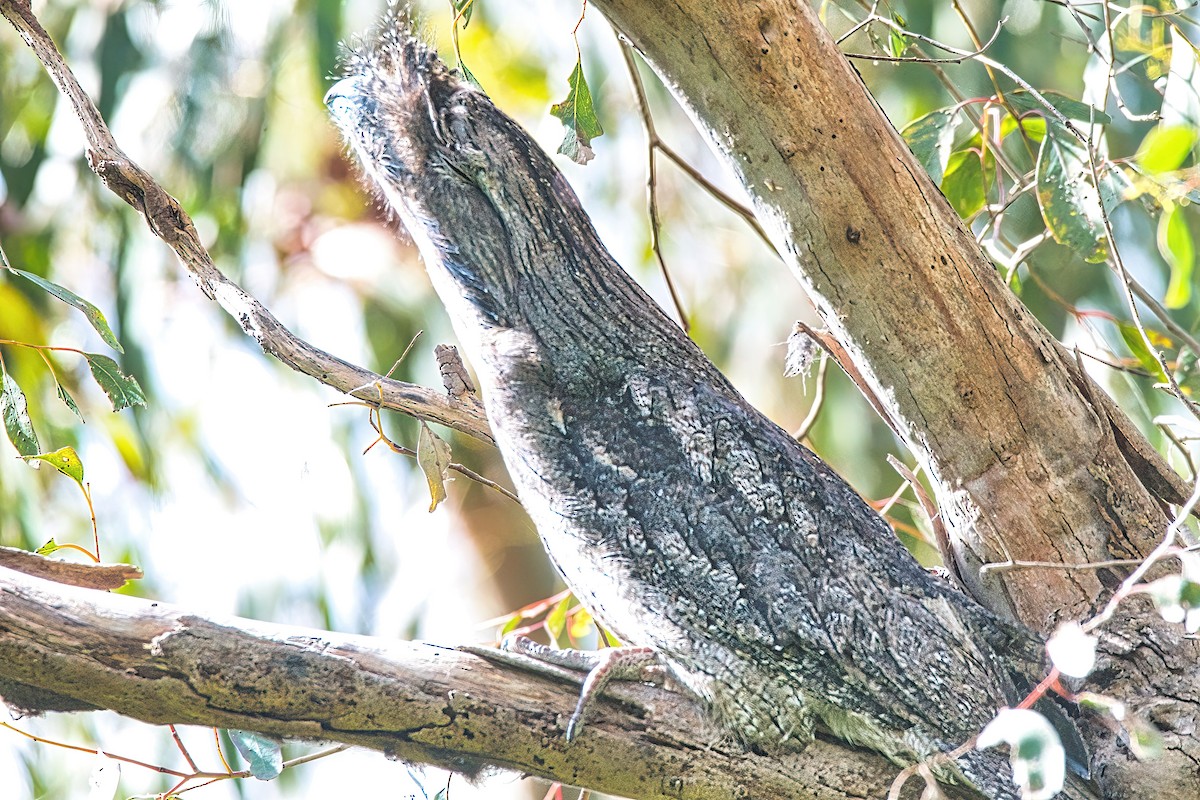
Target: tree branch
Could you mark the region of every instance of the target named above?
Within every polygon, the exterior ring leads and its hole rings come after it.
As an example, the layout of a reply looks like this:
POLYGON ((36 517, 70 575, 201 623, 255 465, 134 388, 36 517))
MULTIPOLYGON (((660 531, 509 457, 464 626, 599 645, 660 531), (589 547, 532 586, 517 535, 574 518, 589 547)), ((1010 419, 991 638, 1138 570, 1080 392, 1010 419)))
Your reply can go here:
POLYGON ((596 0, 596 5, 637 48, 699 122, 715 149, 742 179, 771 238, 899 432, 933 480, 963 574, 973 595, 994 610, 1013 615, 1046 634, 1058 619, 1083 617, 1105 590, 1105 574, 979 573, 980 565, 1006 559, 1083 562, 1143 557, 1153 549, 1167 523, 1160 499, 1182 503, 1188 489, 1120 413, 1082 391, 1074 361, 1006 288, 972 237, 894 131, 809 5, 776 0, 727 6, 689 0, 596 0), (722 75, 722 89, 713 90, 712 75, 722 75))
POLYGON ((486 442, 494 442, 482 407, 474 398, 454 399, 422 386, 389 379, 318 349, 290 332, 266 307, 218 270, 202 243, 188 214, 152 177, 121 150, 98 111, 25 0, 0 0, 0 12, 15 28, 35 54, 61 92, 69 99, 88 141, 87 162, 107 188, 143 215, 151 231, 173 249, 180 261, 203 292, 218 303, 263 350, 290 367, 351 396, 422 419, 439 423, 486 442))
POLYGON ((380 750, 395 758, 473 774, 491 766, 623 796, 652 800, 763 797, 826 800, 883 795, 898 769, 878 756, 818 738, 803 754, 768 758, 721 741, 701 707, 684 696, 646 685, 619 685, 607 693, 622 702, 603 701, 579 740, 568 746, 563 732, 579 688, 495 664, 450 648, 274 625, 235 618, 209 618, 147 600, 66 586, 0 567, 0 690, 8 702, 29 711, 108 709, 151 724, 190 724, 251 730, 273 737, 337 742, 380 750))

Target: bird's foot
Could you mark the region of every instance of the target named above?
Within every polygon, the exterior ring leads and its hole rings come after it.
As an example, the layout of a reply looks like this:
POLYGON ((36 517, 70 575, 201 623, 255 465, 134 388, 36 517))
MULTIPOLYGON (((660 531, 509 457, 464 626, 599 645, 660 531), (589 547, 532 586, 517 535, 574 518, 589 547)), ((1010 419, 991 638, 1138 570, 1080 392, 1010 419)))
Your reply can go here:
POLYGON ((505 639, 499 651, 489 648, 465 647, 461 649, 492 660, 510 664, 526 670, 568 680, 579 681, 582 673, 582 687, 578 701, 567 727, 566 738, 568 742, 573 741, 580 735, 586 716, 604 688, 612 680, 635 680, 660 683, 664 670, 656 649, 648 647, 617 647, 591 651, 551 648, 524 636, 513 636, 505 639))

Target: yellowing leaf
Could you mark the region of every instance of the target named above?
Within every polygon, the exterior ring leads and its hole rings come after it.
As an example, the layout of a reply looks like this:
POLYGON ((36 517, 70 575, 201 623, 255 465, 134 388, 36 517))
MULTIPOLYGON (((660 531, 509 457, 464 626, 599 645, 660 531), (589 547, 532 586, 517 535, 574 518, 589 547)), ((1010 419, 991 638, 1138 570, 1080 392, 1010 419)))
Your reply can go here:
POLYGON ((71 478, 82 486, 84 479, 84 470, 82 461, 73 447, 67 446, 53 452, 22 457, 29 461, 44 461, 52 466, 61 473, 71 478))
POLYGON ((429 511, 433 512, 446 497, 445 482, 448 478, 449 468, 451 461, 451 451, 449 445, 432 431, 425 423, 421 421, 418 439, 417 460, 429 486, 431 501, 429 511))
POLYGON ((1192 280, 1195 258, 1195 249, 1191 232, 1180 208, 1170 204, 1160 216, 1157 233, 1157 243, 1160 253, 1170 266, 1171 277, 1164 301, 1167 308, 1176 309, 1186 306, 1190 300, 1192 292, 1192 280))
POLYGON ((1108 259, 1109 243, 1104 227, 1100 195, 1096 188, 1088 179, 1090 172, 1088 153, 1069 133, 1054 125, 1050 125, 1039 151, 1036 173, 1038 203, 1047 226, 1056 241, 1073 249, 1088 262, 1097 263, 1108 259))
POLYGON ((592 616, 586 608, 580 607, 572 617, 568 629, 569 638, 574 642, 589 635, 595 630, 595 624, 592 616))
POLYGON ((592 139, 597 138, 604 132, 595 114, 591 93, 582 70, 581 61, 578 60, 569 78, 570 92, 565 100, 552 106, 551 114, 560 120, 566 129, 564 138, 557 151, 579 164, 585 164, 595 156, 591 146, 592 139))
POLYGON ((1175 124, 1171 125, 1163 124, 1151 130, 1143 140, 1134 160, 1147 173, 1155 175, 1176 170, 1182 167, 1196 145, 1200 134, 1194 126, 1175 124))

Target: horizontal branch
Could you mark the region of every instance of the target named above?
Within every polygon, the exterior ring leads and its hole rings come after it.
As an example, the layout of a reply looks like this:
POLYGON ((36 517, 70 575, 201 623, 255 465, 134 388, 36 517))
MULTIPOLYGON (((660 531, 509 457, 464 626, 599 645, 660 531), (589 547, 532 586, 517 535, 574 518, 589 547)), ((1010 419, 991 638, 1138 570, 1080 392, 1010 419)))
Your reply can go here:
POLYGON ((472 398, 457 400, 422 386, 393 380, 329 354, 294 335, 268 309, 218 269, 200 239, 189 215, 152 177, 121 150, 99 112, 61 56, 52 39, 33 14, 27 0, 0 0, 0 12, 17 30, 74 109, 88 143, 87 162, 109 190, 143 214, 151 231, 169 245, 202 291, 218 303, 263 350, 290 367, 346 394, 405 414, 444 425, 490 443, 493 439, 482 406, 472 398))
POLYGON ((401 760, 432 765, 471 775, 491 766, 622 796, 641 798, 801 798, 823 800, 884 795, 898 769, 878 756, 819 739, 802 754, 772 757, 753 755, 721 739, 698 704, 676 693, 643 684, 620 685, 606 693, 620 700, 601 702, 578 741, 568 745, 563 734, 579 689, 437 645, 338 634, 231 618, 210 618, 147 600, 58 584, 0 567, 0 691, 8 703, 28 712, 103 708, 152 724, 189 724, 248 730, 277 738, 337 742, 379 750, 401 760))

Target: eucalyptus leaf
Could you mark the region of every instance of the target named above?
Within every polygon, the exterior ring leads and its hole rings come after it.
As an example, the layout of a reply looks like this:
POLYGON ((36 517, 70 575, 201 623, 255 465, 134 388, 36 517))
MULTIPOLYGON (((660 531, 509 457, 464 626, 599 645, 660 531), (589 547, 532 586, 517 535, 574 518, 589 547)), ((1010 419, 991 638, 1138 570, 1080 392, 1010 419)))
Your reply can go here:
POLYGON ((2 372, 0 378, 0 414, 2 415, 6 434, 21 456, 36 456, 41 450, 28 411, 27 399, 17 383, 7 372, 2 372))
POLYGON ((81 460, 73 447, 67 446, 53 452, 23 457, 28 461, 43 461, 49 464, 61 473, 75 480, 82 487, 84 480, 84 468, 81 460))
POLYGON ((115 412, 136 405, 146 405, 146 398, 142 389, 135 378, 122 372, 116 362, 109 357, 97 354, 83 353, 94 378, 106 394, 115 412))
POLYGON ((952 151, 957 117, 957 111, 941 109, 929 113, 912 122, 901 131, 901 135, 936 185, 941 183, 952 151))
POLYGON ((419 429, 417 453, 418 464, 426 479, 432 500, 428 511, 433 512, 446 497, 445 482, 448 478, 449 468, 451 461, 451 451, 449 445, 436 434, 422 421, 419 429))
POLYGON ((1088 180, 1090 165, 1087 152, 1069 133, 1054 125, 1049 125, 1039 151, 1036 173, 1037 197, 1044 221, 1056 241, 1071 248, 1087 261, 1094 263, 1106 260, 1109 253, 1109 242, 1104 226, 1099 190, 1088 180))
POLYGON ((123 353, 123 348, 116 337, 100 309, 90 302, 62 286, 35 274, 9 266, 10 271, 31 281, 55 297, 81 311, 104 341, 108 345, 117 351, 123 353))
POLYGON ((1147 346, 1136 326, 1131 323, 1119 323, 1118 329, 1126 345, 1142 367, 1153 375, 1158 382, 1167 383, 1167 377, 1158 361, 1147 346))
POLYGON ((564 138, 557 151, 579 164, 586 164, 595 156, 590 143, 604 133, 594 111, 592 96, 582 69, 582 61, 578 60, 568 80, 570 88, 568 95, 565 100, 552 106, 551 114, 560 120, 566 129, 564 138))
POLYGON ((283 763, 280 743, 255 733, 237 730, 227 730, 228 735, 239 753, 246 760, 251 773, 257 780, 268 781, 275 779, 282 771, 283 763))
MULTIPOLYGON (((1112 123, 1112 117, 1090 105, 1056 92, 1039 92, 1042 98, 1065 118, 1078 121, 1106 125, 1112 123)), ((1004 96, 1011 107, 1022 114, 1034 112, 1055 119, 1039 99, 1030 92, 1023 90, 1006 93, 1004 96)))
POLYGON ((983 163, 978 152, 970 149, 957 152, 950 156, 941 184, 941 190, 962 219, 969 219, 979 212, 986 203, 988 183, 983 163))
POLYGON ((62 383, 55 379, 56 390, 58 398, 68 407, 81 422, 86 422, 76 402, 73 397, 62 384, 62 383))
POLYGON ((1171 273, 1170 280, 1164 300, 1164 304, 1171 309, 1183 308, 1190 301, 1192 292, 1192 279, 1195 257, 1195 247, 1191 231, 1181 208, 1172 204, 1165 208, 1159 219, 1157 230, 1157 243, 1159 251, 1170 267, 1171 273))

